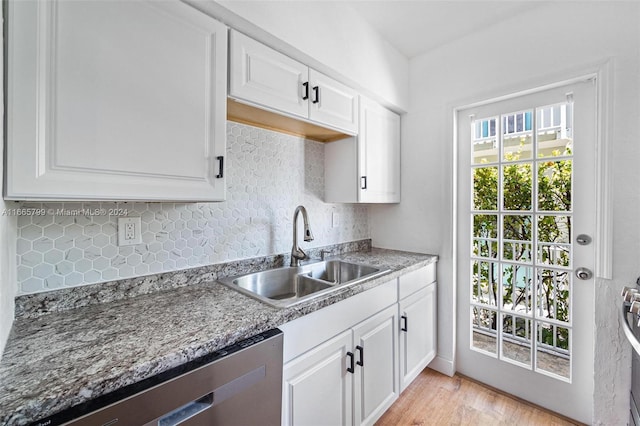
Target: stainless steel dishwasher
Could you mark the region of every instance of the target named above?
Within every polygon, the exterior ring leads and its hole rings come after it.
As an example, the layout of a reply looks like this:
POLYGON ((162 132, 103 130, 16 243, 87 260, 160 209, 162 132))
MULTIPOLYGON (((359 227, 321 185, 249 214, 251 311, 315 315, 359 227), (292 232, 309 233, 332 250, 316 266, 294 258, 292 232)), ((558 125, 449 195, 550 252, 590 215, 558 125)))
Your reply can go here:
POLYGON ((35 425, 50 426, 62 424, 75 425, 131 426, 216 425, 281 425, 282 372, 283 362, 282 358, 283 336, 281 330, 275 329, 257 335, 211 354, 153 377, 38 421, 35 425))

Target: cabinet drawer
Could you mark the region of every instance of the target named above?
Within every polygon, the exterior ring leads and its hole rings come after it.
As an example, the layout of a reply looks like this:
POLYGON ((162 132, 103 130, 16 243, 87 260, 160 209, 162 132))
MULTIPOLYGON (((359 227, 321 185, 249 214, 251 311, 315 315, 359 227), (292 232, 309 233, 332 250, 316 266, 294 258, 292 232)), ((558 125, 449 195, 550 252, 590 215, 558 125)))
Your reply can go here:
POLYGON ((416 292, 436 280, 436 264, 433 263, 399 277, 399 290, 398 288, 399 299, 402 299, 416 292))

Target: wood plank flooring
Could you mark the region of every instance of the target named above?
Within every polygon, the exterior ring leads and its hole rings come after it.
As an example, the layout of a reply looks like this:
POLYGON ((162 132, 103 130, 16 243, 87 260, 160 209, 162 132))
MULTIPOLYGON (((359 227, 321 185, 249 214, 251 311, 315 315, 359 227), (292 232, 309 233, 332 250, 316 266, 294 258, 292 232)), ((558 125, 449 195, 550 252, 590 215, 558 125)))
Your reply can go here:
POLYGON ((452 378, 427 368, 418 377, 401 395, 391 408, 384 414, 376 424, 377 426, 418 425, 523 425, 577 425, 564 418, 560 417, 526 402, 503 394, 465 377, 456 375, 452 378))

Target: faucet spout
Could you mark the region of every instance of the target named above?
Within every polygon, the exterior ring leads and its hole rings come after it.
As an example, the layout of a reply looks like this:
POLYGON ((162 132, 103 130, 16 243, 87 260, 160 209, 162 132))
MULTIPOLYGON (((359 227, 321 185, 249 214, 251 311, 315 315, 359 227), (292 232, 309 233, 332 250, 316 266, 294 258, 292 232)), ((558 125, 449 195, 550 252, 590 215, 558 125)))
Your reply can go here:
POLYGON ((300 205, 295 209, 293 220, 293 244, 291 254, 291 266, 295 267, 299 266, 299 261, 309 258, 304 251, 298 246, 297 235, 297 222, 299 213, 302 213, 304 226, 304 241, 308 242, 313 240, 314 238, 309 225, 308 217, 307 212, 304 206, 300 205))

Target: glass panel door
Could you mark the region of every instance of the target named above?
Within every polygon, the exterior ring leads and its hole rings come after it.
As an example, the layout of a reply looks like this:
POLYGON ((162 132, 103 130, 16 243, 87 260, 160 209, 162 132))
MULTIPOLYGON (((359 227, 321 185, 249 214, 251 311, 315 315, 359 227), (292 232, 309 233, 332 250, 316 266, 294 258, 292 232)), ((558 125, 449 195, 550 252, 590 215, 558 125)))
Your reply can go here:
POLYGON ((586 81, 462 109, 457 112, 457 307, 456 369, 465 375, 585 423, 591 422, 593 386, 593 279, 579 280, 572 271, 578 267, 594 268, 595 260, 594 244, 586 246, 572 244, 578 234, 595 235, 595 147, 596 101, 594 81, 586 81))

